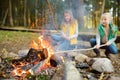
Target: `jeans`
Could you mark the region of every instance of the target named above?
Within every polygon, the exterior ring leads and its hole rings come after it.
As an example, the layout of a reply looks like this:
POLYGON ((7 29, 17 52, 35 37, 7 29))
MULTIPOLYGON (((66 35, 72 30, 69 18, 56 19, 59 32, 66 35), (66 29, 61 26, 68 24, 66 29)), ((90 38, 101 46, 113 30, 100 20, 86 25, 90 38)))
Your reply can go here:
MULTIPOLYGON (((111 44, 109 46, 105 46, 101 47, 101 49, 105 49, 105 54, 114 53, 112 54, 117 54, 118 52, 118 50, 116 46, 111 44)), ((90 38, 90 43, 93 48, 96 44, 96 39, 92 38, 91 40, 90 38)), ((100 53, 98 49, 94 49, 94 52, 97 53, 95 54, 100 53)), ((101 44, 103 44, 102 42, 101 44)))
POLYGON ((71 45, 69 40, 64 39, 60 34, 52 34, 51 36, 52 40, 52 44, 54 47, 57 42, 57 46, 56 50, 61 50, 59 51, 66 50, 70 50, 75 48, 75 45, 71 45))

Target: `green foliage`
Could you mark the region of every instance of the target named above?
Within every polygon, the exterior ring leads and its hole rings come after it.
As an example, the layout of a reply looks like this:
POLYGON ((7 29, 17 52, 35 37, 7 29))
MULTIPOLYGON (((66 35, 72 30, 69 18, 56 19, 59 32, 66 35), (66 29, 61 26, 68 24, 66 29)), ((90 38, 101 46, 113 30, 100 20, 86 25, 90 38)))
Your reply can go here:
POLYGON ((37 80, 51 80, 46 76, 48 75, 36 75, 38 76, 32 75, 27 75, 27 79, 30 80, 34 80, 32 79, 37 80))
POLYGON ((11 62, 13 59, 14 58, 8 57, 4 60, 6 60, 6 62, 11 62))
MULTIPOLYGON (((85 16, 89 19, 90 17, 92 21, 92 27, 95 27, 101 21, 99 21, 101 14, 103 2, 103 0, 63 0, 48 0, 52 9, 53 16, 58 25, 61 23, 63 17, 62 12, 63 14, 64 9, 68 8, 72 8, 75 9, 82 5, 76 2, 84 1, 83 2, 84 9, 81 11, 84 11, 84 15, 81 16, 85 16), (73 7, 78 6, 75 8, 73 7)), ((26 17, 27 21, 26 21, 28 25, 28 28, 32 26, 32 25, 35 27, 35 28, 39 28, 39 27, 32 24, 34 24, 35 24, 36 19, 40 19, 41 21, 37 23, 41 25, 40 26, 40 28, 43 26, 47 23, 48 25, 50 21, 51 23, 52 21, 48 5, 47 0, 26 0, 27 1, 26 6, 26 17), (36 11, 37 9, 38 13, 38 18, 35 17, 36 11)), ((24 16, 25 4, 24 6, 25 0, 15 0, 11 0, 12 5, 12 9, 13 21, 15 26, 23 26, 24 24, 24 16)), ((114 22, 119 26, 120 26, 119 21, 120 17, 119 19, 120 11, 120 7, 119 3, 115 0, 105 0, 104 12, 109 12, 113 13, 114 22)), ((0 23, 2 24, 4 18, 7 10, 8 8, 9 10, 8 5, 9 5, 8 2, 10 0, 5 0, 3 1, 1 0, 0 6, 1 12, 0 17, 0 23)), ((9 26, 10 22, 9 20, 10 20, 9 16, 9 12, 8 12, 5 23, 5 26, 9 26)), ((85 22, 82 24, 88 24, 88 25, 84 27, 88 27, 90 25, 89 20, 86 20, 89 22, 85 22)), ((77 11, 74 11, 75 15, 78 15, 77 11)), ((81 22, 80 20, 79 23, 81 22)))
POLYGON ((29 48, 30 44, 32 40, 37 40, 39 35, 35 33, 28 32, 14 31, 4 31, 0 30, 0 51, 4 49, 5 49, 9 52, 13 52, 16 53, 21 49, 29 48))
POLYGON ((33 80, 31 79, 34 78, 34 80, 36 80, 34 75, 29 74, 28 76, 27 74, 27 79, 29 80, 33 80))
POLYGON ((0 41, 17 41, 19 38, 21 40, 23 38, 33 38, 37 37, 37 35, 33 33, 28 32, 14 31, 0 31, 0 41))
POLYGON ((38 80, 49 80, 46 75, 39 75, 38 78, 38 80))

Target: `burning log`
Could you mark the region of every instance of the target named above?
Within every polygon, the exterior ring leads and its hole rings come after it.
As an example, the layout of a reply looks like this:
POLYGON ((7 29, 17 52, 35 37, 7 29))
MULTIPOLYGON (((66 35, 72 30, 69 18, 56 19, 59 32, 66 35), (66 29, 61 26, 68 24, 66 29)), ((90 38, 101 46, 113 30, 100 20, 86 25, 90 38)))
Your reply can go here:
MULTIPOLYGON (((16 59, 12 60, 11 65, 12 69, 13 69, 12 73, 14 73, 14 75, 18 75, 18 76, 22 75, 23 71, 25 73, 27 73, 29 69, 30 69, 34 66, 37 66, 39 69, 40 65, 41 67, 46 58, 48 58, 48 53, 47 49, 44 48, 40 50, 38 50, 31 48, 26 56, 23 57, 19 59, 16 59), (15 74, 17 73, 18 73, 20 74, 15 74)), ((50 66, 56 67, 57 66, 57 62, 55 60, 51 59, 50 60, 50 66)))
POLYGON ((38 50, 31 48, 26 56, 19 59, 16 59, 12 60, 12 64, 16 65, 20 65, 22 63, 28 64, 26 63, 32 64, 36 64, 36 62, 38 62, 47 58, 48 57, 48 53, 46 49, 38 50))
MULTIPOLYGON (((55 61, 55 59, 52 48, 48 42, 47 41, 46 39, 45 41, 41 35, 39 38, 39 40, 37 44, 35 41, 32 42, 31 47, 28 53, 26 53, 28 54, 18 59, 15 59, 11 60, 7 65, 9 66, 6 66, 2 69, 4 69, 3 73, 4 72, 12 77, 20 77, 24 78, 25 77, 29 74, 33 74, 31 73, 32 71, 34 75, 35 74, 38 74, 45 69, 50 68, 56 67, 57 65, 57 61, 55 61)), ((48 71, 45 70, 47 73, 48 75, 48 71)))
POLYGON ((36 75, 40 74, 41 70, 43 70, 47 68, 57 67, 55 66, 57 66, 57 62, 55 60, 51 59, 50 58, 50 63, 46 63, 45 65, 45 60, 42 61, 37 64, 30 69, 29 71, 32 75, 36 75))
POLYGON ((46 48, 40 49, 38 50, 31 48, 26 56, 23 57, 19 59, 16 59, 12 60, 11 65, 13 71, 11 72, 13 76, 17 76, 15 75, 20 76, 23 74, 30 74, 37 75, 38 74, 43 70, 47 68, 56 67, 57 66, 57 62, 53 59, 52 58, 53 56, 52 55, 48 57, 48 52, 46 48))

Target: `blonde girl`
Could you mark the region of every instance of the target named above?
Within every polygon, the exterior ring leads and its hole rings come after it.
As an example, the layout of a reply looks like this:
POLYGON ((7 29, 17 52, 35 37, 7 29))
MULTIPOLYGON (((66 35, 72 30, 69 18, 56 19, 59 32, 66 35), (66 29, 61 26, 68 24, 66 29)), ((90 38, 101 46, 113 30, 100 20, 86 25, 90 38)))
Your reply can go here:
POLYGON ((101 23, 98 25, 97 30, 96 39, 91 39, 90 42, 91 46, 97 48, 95 49, 94 50, 94 51, 98 57, 100 56, 100 52, 99 49, 101 44, 105 44, 107 46, 101 47, 101 48, 105 49, 105 53, 106 57, 110 59, 111 57, 110 58, 110 53, 116 54, 117 52, 118 54, 118 50, 115 44, 115 41, 117 37, 117 28, 112 22, 113 18, 111 14, 109 13, 104 13, 103 15, 102 13, 101 19, 101 23))

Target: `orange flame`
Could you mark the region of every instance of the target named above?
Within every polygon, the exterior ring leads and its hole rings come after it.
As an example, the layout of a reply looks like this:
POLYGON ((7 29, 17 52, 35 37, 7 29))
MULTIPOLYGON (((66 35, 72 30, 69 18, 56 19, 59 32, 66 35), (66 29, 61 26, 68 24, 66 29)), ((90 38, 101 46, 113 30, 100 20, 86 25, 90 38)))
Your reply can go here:
POLYGON ((41 49, 46 48, 48 52, 48 56, 46 60, 45 60, 43 64, 38 71, 40 71, 45 68, 49 66, 50 66, 50 60, 51 56, 54 54, 51 44, 50 46, 50 42, 47 40, 43 39, 43 36, 41 36, 37 39, 39 40, 38 43, 37 42, 36 44, 34 40, 31 46, 31 48, 37 49, 41 49))
MULTIPOLYGON (((30 43, 30 48, 33 48, 38 50, 45 49, 43 48, 47 49, 48 55, 47 59, 45 60, 43 64, 39 69, 38 71, 42 71, 41 70, 46 68, 50 66, 50 59, 53 54, 54 54, 51 44, 50 46, 50 42, 47 40, 45 40, 43 36, 39 36, 38 41, 39 42, 37 42, 33 40, 31 44, 30 43)), ((15 69, 11 72, 15 75, 22 76, 22 74, 27 74, 27 71, 21 69, 20 66, 23 66, 27 64, 28 63, 22 63, 22 61, 18 67, 18 65, 16 66, 17 65, 12 65, 15 69)), ((40 57, 42 56, 38 55, 39 58, 42 58, 40 57)), ((34 63, 36 64, 39 62, 34 63)))
POLYGON ((12 71, 12 75, 23 76, 21 75, 28 73, 26 71, 21 69, 22 68, 17 68, 12 71))

